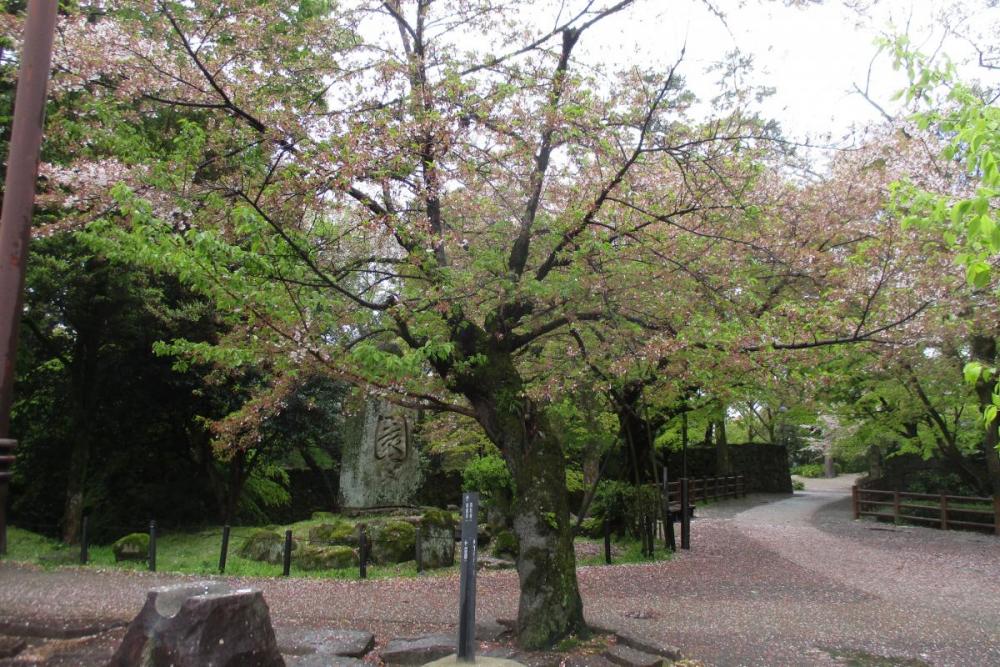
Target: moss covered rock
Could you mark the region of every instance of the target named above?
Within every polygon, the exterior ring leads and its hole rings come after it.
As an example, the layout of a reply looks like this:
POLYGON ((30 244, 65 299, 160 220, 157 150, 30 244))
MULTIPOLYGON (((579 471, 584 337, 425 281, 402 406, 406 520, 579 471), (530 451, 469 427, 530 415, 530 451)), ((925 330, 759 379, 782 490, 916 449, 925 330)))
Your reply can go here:
POLYGON ((374 523, 369 526, 369 534, 371 542, 371 559, 378 564, 391 564, 403 562, 415 559, 416 528, 408 522, 396 520, 389 520, 381 523, 374 523))
POLYGON ((357 551, 348 546, 305 546, 295 554, 295 562, 301 569, 311 571, 349 568, 355 566, 359 560, 357 551))
MULTIPOLYGON (((284 543, 284 537, 276 532, 264 529, 260 529, 253 532, 239 548, 238 555, 249 560, 266 562, 277 565, 283 561, 284 543)), ((292 551, 296 550, 298 545, 293 538, 292 551)))
POLYGON ((512 532, 508 530, 504 530, 497 534, 494 540, 492 549, 494 556, 516 558, 519 551, 519 545, 517 536, 512 532))
POLYGON ((314 546, 344 545, 354 547, 358 546, 359 541, 357 529, 354 525, 341 519, 336 519, 331 522, 318 525, 309 529, 308 536, 309 541, 314 546))
POLYGON ((147 560, 149 551, 149 535, 145 533, 132 533, 118 540, 112 545, 112 549, 116 562, 132 560, 147 560))
POLYGON ((455 543, 454 536, 455 520, 451 513, 433 508, 426 511, 419 521, 418 528, 420 535, 421 562, 424 568, 430 569, 450 566, 454 564, 454 557, 455 543))

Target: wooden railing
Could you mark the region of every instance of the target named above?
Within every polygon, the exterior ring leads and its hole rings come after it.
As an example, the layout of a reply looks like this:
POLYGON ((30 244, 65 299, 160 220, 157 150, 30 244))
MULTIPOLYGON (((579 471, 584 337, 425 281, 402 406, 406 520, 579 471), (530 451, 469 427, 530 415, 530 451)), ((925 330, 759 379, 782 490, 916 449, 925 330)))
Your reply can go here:
MULTIPOLYGON (((726 498, 736 498, 746 495, 745 479, 741 474, 737 476, 730 476, 706 478, 692 478, 688 479, 689 491, 689 501, 693 503, 699 500, 705 501, 726 498)), ((671 505, 680 503, 680 480, 668 482, 668 498, 671 505)))
POLYGON ((989 530, 1000 536, 1000 496, 991 497, 958 496, 939 494, 926 494, 858 488, 856 484, 852 489, 852 502, 855 520, 865 516, 908 522, 915 522, 946 530, 951 529, 973 529, 989 530), (963 506, 975 503, 978 507, 963 506))

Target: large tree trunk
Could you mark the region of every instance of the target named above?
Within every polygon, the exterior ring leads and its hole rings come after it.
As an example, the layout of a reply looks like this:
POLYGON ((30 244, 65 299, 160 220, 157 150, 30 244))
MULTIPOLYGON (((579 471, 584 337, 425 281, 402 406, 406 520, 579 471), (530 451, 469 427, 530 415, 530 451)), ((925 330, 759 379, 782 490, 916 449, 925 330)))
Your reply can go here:
MULTIPOLYGON (((101 310, 91 312, 92 318, 77 324, 76 339, 74 343, 71 369, 71 393, 73 402, 71 410, 74 433, 71 447, 62 525, 62 541, 66 544, 78 544, 80 539, 91 450, 92 434, 95 422, 100 417, 97 413, 99 389, 97 375, 99 350, 104 324, 101 310)), ((103 281, 98 277, 98 285, 103 287, 103 281)), ((106 291, 99 288, 96 293, 102 294, 106 291)))
POLYGON ((72 445, 62 525, 62 541, 68 545, 79 544, 81 533, 88 465, 90 456, 90 449, 89 440, 85 431, 80 431, 74 440, 72 445))
POLYGON ((725 408, 722 415, 715 423, 715 441, 716 463, 716 472, 717 476, 727 476, 731 474, 733 469, 727 435, 725 419, 725 408))
POLYGON ((513 505, 513 525, 520 547, 517 563, 520 582, 520 593, 517 628, 519 645, 529 649, 549 647, 563 638, 586 631, 582 603, 577 580, 568 494, 565 483, 565 463, 562 445, 543 412, 525 394, 522 381, 508 352, 488 350, 489 362, 452 381, 471 402, 478 420, 488 436, 500 449, 512 473, 516 489, 513 505))
MULTIPOLYGON (((990 488, 994 496, 1000 496, 1000 456, 996 447, 1000 441, 998 430, 1000 418, 987 427, 984 436, 981 440, 981 449, 985 457, 990 488)), ((991 336, 973 336, 971 341, 972 355, 974 359, 989 366, 997 365, 997 350, 996 339, 991 336)), ((992 396, 995 389, 996 377, 986 382, 980 378, 976 384, 976 391, 981 410, 992 404, 992 396)))

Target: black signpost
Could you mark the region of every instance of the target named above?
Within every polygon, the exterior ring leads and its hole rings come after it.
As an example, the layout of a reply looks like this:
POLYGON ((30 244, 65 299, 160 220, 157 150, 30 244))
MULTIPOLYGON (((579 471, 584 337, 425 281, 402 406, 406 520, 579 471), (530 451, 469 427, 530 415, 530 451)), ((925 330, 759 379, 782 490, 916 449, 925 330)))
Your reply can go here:
POLYGON ((462 508, 461 539, 460 617, 459 622, 458 661, 471 663, 475 661, 475 622, 476 600, 476 581, 478 494, 474 492, 467 492, 463 494, 462 508))

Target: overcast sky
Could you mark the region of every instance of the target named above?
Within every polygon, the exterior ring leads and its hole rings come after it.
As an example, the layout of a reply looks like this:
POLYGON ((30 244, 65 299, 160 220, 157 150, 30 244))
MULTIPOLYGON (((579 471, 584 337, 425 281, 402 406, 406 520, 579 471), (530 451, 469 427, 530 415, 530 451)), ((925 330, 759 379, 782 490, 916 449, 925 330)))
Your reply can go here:
MULTIPOLYGON (((803 7, 788 7, 780 0, 715 0, 726 15, 725 23, 706 9, 702 0, 646 0, 628 12, 609 20, 582 43, 591 56, 626 63, 633 59, 660 61, 665 68, 675 61, 684 43, 687 47, 683 69, 691 85, 701 97, 710 97, 715 76, 703 74, 705 68, 734 47, 753 55, 756 66, 755 81, 776 88, 776 93, 762 105, 767 114, 780 120, 788 133, 818 137, 830 131, 835 140, 847 132, 851 125, 879 120, 879 112, 851 89, 855 83, 864 89, 870 63, 876 54, 876 37, 905 31, 927 53, 936 50, 944 33, 936 15, 956 0, 885 0, 860 3, 868 6, 866 14, 861 14, 842 0, 832 0, 803 7)), ((903 74, 892 70, 890 56, 884 54, 875 59, 870 86, 872 97, 891 111, 896 108, 889 98, 907 83, 903 74)), ((1000 10, 988 8, 989 0, 966 0, 967 11, 976 13, 966 25, 982 25, 1000 10)), ((956 60, 968 59, 973 52, 963 40, 947 39, 942 47, 956 60)))

